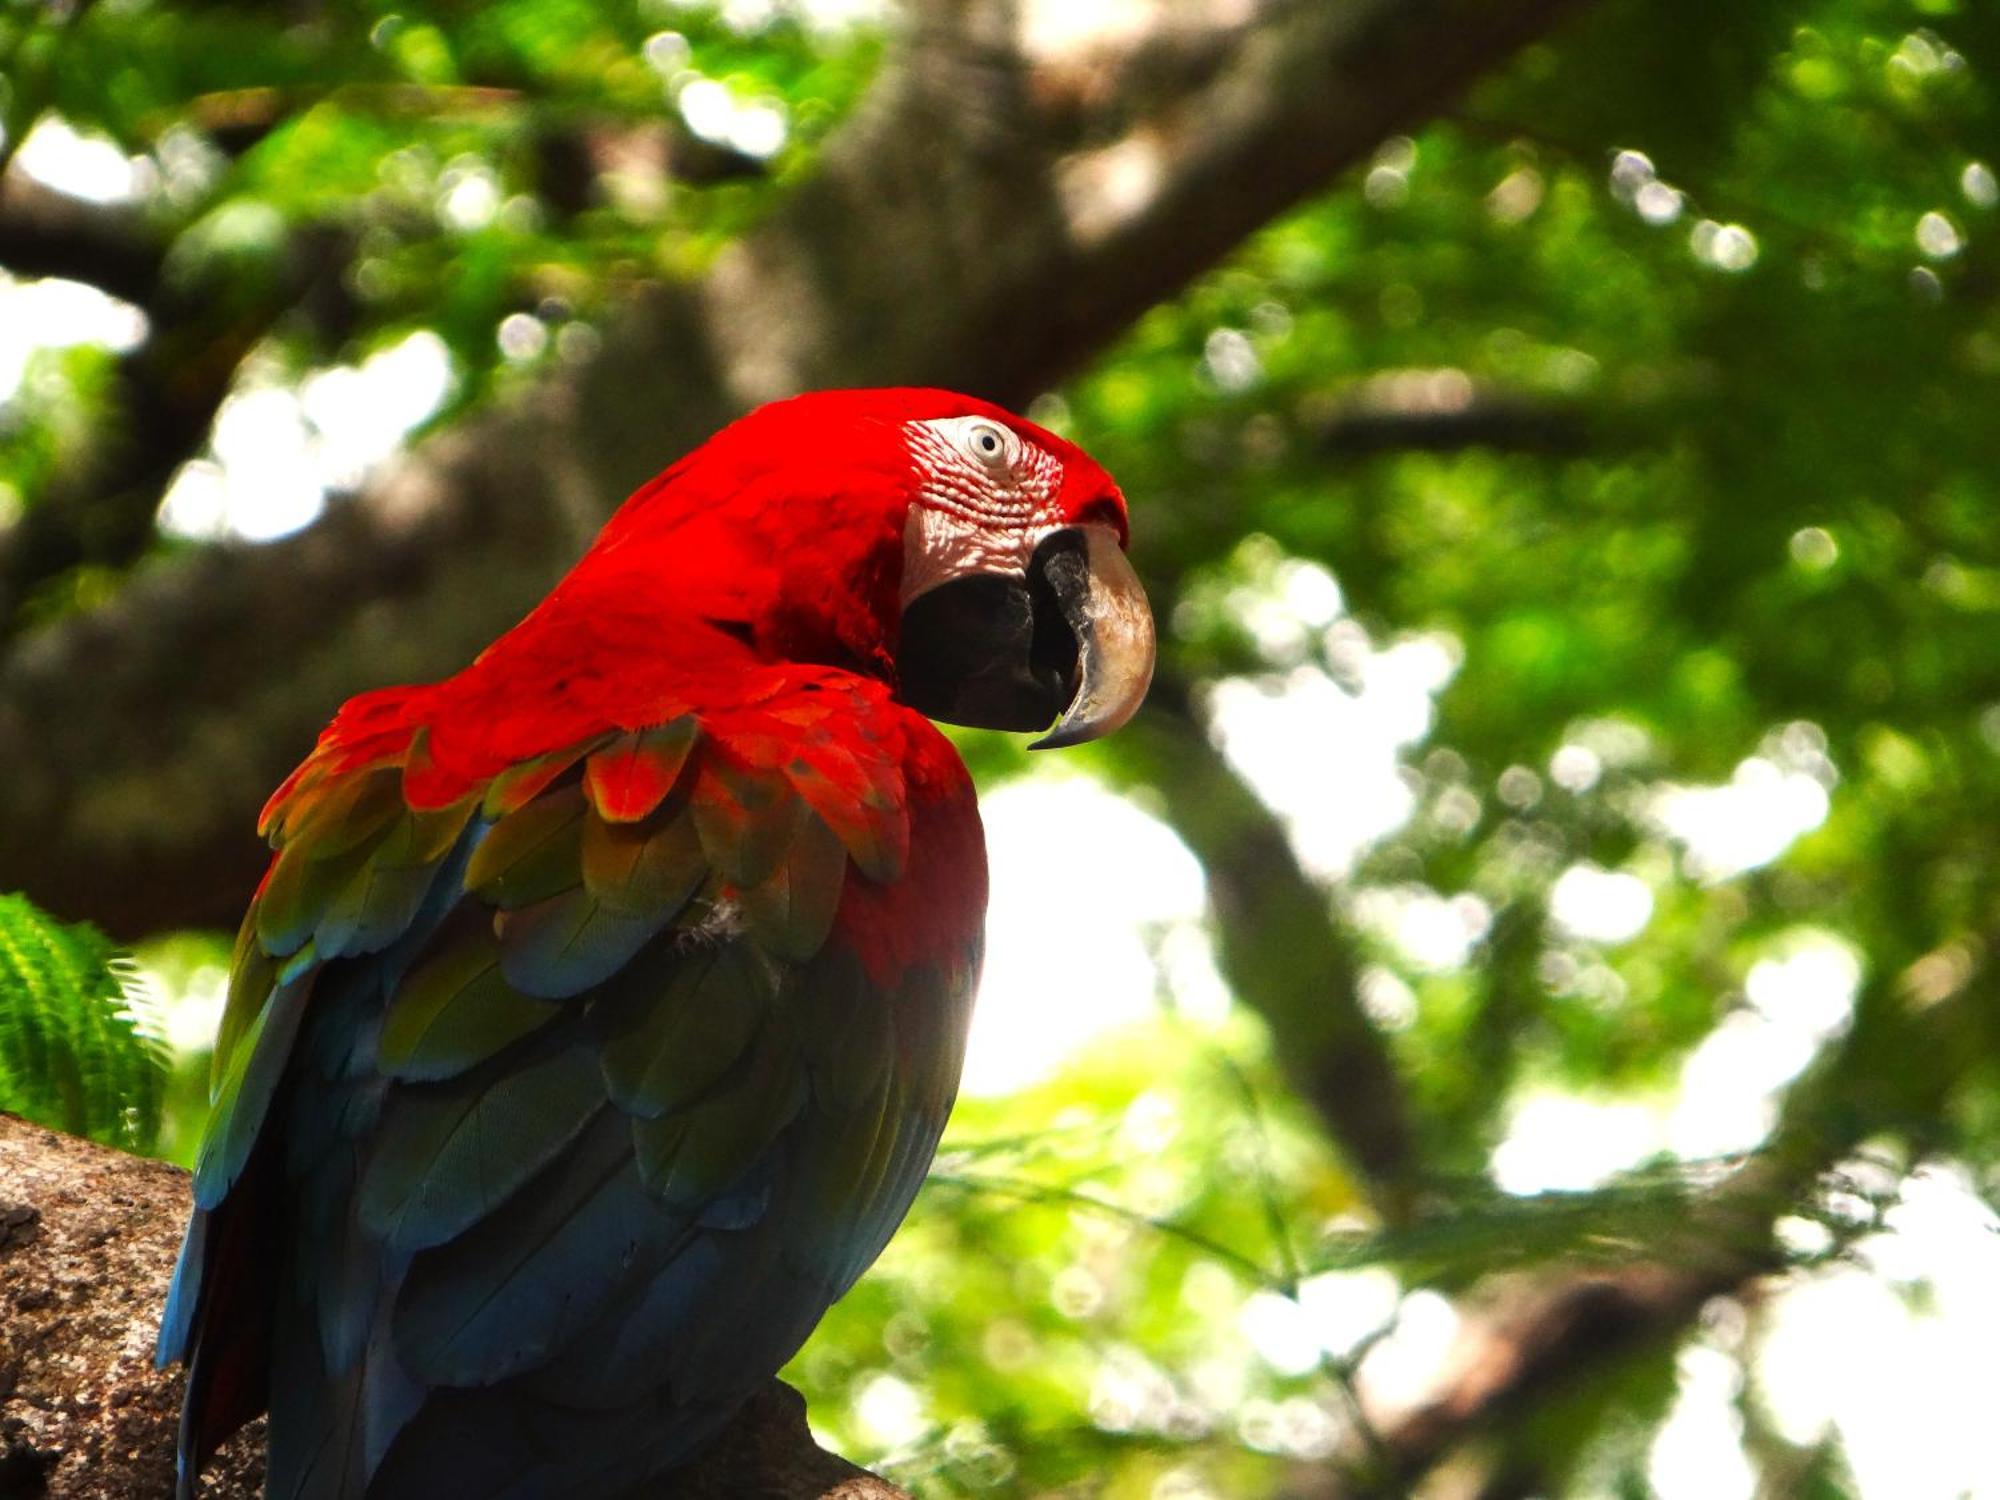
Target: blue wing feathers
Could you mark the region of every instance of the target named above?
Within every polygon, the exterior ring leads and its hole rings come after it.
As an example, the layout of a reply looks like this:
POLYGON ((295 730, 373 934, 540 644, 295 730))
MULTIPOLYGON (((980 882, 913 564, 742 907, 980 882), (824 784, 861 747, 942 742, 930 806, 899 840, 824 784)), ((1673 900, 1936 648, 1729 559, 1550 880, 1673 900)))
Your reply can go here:
POLYGON ((398 1297, 393 1329, 398 1348, 414 1373, 436 1385, 488 1386, 546 1359, 642 1269, 650 1269, 685 1230, 685 1219, 666 1212, 642 1190, 622 1123, 602 1117, 576 1151, 524 1196, 518 1211, 491 1217, 458 1239, 418 1257, 398 1297))
POLYGON ((362 1221, 397 1251, 415 1251, 442 1243, 478 1224, 566 1147, 605 1104, 594 1058, 579 1048, 567 1047, 516 1071, 505 1072, 475 1096, 443 1090, 401 1089, 384 1110, 356 1204, 362 1221))

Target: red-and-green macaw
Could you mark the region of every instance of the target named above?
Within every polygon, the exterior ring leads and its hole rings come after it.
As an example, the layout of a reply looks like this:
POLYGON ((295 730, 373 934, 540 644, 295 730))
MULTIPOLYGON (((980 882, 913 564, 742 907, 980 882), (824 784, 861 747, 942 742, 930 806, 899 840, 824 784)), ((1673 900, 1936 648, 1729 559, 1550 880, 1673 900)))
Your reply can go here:
POLYGON ((190 1365, 180 1447, 183 1495, 221 1439, 268 1407, 268 1493, 275 1497, 602 1497, 633 1493, 693 1453, 783 1363, 882 1249, 919 1188, 955 1094, 980 956, 988 873, 973 788, 957 753, 926 717, 1083 742, 1133 714, 1151 677, 1154 632, 1125 552, 1126 505, 1108 474, 1075 446, 992 405, 938 390, 816 394, 762 407, 635 492, 546 601, 454 678, 351 699, 263 811, 275 855, 238 938, 190 1224, 160 1333, 160 1360, 190 1365))

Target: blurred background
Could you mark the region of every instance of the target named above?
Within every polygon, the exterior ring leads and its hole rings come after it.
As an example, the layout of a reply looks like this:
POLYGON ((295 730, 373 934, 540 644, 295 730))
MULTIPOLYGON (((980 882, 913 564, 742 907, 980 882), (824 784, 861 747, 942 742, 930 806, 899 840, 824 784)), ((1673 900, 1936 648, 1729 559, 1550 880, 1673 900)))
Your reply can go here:
POLYGON ((983 785, 995 867, 989 961, 962 1105, 910 1225, 790 1369, 827 1441, 928 1496, 1348 1497, 2000 1495, 1993 1350, 2000 1344, 2000 525, 2000 8, 1962 0, 1031 0, 285 0, 10 0, 0 7, 0 891, 0 1038, 0 1106, 184 1162, 193 1151, 232 924, 261 868, 255 809, 347 693, 451 671, 541 594, 629 487, 749 404, 807 386, 934 382, 999 397, 1083 443, 1123 481, 1164 638, 1160 681, 1141 720, 1107 744, 1032 763, 1013 739, 960 737, 983 785))

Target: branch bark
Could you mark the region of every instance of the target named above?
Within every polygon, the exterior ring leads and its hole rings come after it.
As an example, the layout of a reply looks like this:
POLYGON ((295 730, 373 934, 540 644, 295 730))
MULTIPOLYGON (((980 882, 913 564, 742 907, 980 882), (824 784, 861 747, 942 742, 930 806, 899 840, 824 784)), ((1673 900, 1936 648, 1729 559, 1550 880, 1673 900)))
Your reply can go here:
MULTIPOLYGON (((1770 1222, 1796 1201, 1795 1192, 1778 1192, 1760 1165, 1756 1192, 1746 1182, 1721 1192, 1695 1216, 1671 1256, 1618 1267, 1574 1268, 1498 1277, 1482 1285, 1458 1334, 1445 1373, 1423 1400, 1379 1423, 1376 1444, 1356 1444, 1317 1500, 1382 1500, 1403 1494, 1474 1436, 1495 1430, 1514 1429, 1544 1404, 1582 1388, 1593 1376, 1679 1339, 1714 1298, 1744 1295, 1749 1284, 1784 1267, 1770 1240, 1770 1222)), ((1536 1482, 1518 1492, 1538 1493, 1546 1482, 1536 1482)))
POLYGON ((233 921, 262 861, 249 829, 256 806, 343 697, 369 684, 448 673, 521 614, 577 551, 612 504, 645 475, 751 403, 807 387, 933 382, 1021 401, 1088 357, 1134 318, 1400 128, 1410 128, 1568 11, 1576 0, 1272 0, 1235 30, 1215 66, 1149 81, 1148 111, 1130 121, 1113 102, 1047 104, 1038 90, 1053 66, 1023 51, 1015 6, 1003 0, 927 8, 904 47, 808 178, 698 283, 655 288, 608 331, 602 355, 425 443, 398 469, 304 535, 266 548, 219 547, 144 568, 109 605, 18 642, 0 665, 0 888, 20 887, 63 914, 92 917, 123 934, 233 921))
MULTIPOLYGON (((0 1495, 9 1500, 129 1500, 170 1494, 182 1375, 153 1370, 150 1346, 188 1208, 187 1173, 0 1115, 0 1345, 0 1495)), ((743 1411, 713 1449, 685 1472, 662 1500, 910 1500, 905 1491, 816 1447, 806 1430, 803 1401, 776 1381, 743 1411)), ((262 1493, 262 1423, 240 1432, 211 1465, 203 1491, 208 1500, 253 1500, 262 1493)))
MULTIPOLYGON (((1402 1495, 1472 1438, 1501 1429, 1519 1430, 1529 1414, 1622 1364, 1681 1339, 1712 1298, 1749 1295, 1760 1280, 1791 1268, 1775 1237, 1775 1222, 1815 1196, 1820 1178, 1877 1133, 1920 1128, 1992 1049, 1995 971, 1991 938, 1977 944, 1951 943, 1863 986, 1850 1032, 1828 1048, 1786 1093, 1777 1125, 1764 1146, 1693 1205, 1683 1226, 1641 1260, 1621 1266, 1574 1267, 1490 1278, 1468 1298, 1452 1357, 1424 1398, 1396 1412, 1371 1411, 1373 1435, 1355 1439, 1308 1491, 1313 1500, 1373 1500, 1402 1495), (1883 1055, 1899 1058, 1894 1070, 1876 1064, 1883 1055)), ((1534 1493, 1550 1488, 1549 1476, 1530 1476, 1530 1482, 1505 1493, 1534 1493)))

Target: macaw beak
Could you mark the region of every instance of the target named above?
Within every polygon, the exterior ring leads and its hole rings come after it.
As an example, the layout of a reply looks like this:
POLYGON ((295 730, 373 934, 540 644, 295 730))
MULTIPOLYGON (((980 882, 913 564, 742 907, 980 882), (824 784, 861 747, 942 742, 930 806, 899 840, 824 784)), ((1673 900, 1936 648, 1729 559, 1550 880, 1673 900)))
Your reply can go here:
POLYGON ((1087 742, 1120 729, 1139 708, 1150 686, 1156 659, 1155 628, 1143 586, 1113 531, 1100 524, 1058 530, 1039 545, 1028 570, 1031 587, 1039 579, 1052 596, 1073 645, 1077 665, 1069 675, 1070 695, 1059 720, 1030 749, 1058 748, 1087 742))
POLYGON ((1137 711, 1151 682, 1156 648, 1153 622, 1143 587, 1111 528, 1088 523, 1056 529, 1040 540, 1023 573, 973 573, 951 578, 914 597, 904 607, 897 661, 897 696, 929 717, 962 725, 1025 732, 1049 728, 1031 749, 1055 748, 1087 742, 1118 729, 1137 711))

